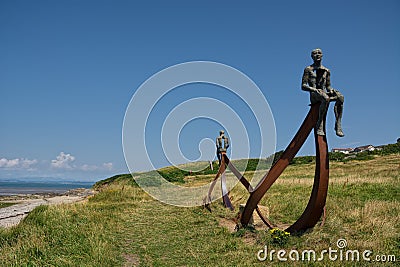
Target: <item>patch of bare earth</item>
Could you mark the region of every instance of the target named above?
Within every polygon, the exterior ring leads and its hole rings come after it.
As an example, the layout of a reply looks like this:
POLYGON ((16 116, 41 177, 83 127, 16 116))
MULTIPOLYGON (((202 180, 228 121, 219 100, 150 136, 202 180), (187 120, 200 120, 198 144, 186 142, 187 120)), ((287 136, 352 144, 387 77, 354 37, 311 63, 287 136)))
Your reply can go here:
MULTIPOLYGON (((232 219, 220 218, 219 221, 219 225, 222 227, 227 228, 230 233, 233 233, 237 231, 237 225, 236 221, 232 219)), ((244 235, 242 238, 243 242, 247 244, 255 244, 256 242, 256 234, 252 232, 248 231, 247 233, 247 230, 244 234, 244 235)))
POLYGON ((233 219, 219 218, 219 225, 222 227, 227 228, 230 233, 234 233, 236 230, 237 223, 233 219))
POLYGON ((139 266, 140 262, 139 256, 135 254, 125 253, 122 255, 125 260, 125 262, 124 267, 128 267, 139 266))
MULTIPOLYGON (((237 232, 238 228, 237 219, 233 219, 219 218, 218 222, 220 226, 226 228, 231 233, 237 232)), ((254 212, 253 219, 253 226, 254 226, 256 230, 264 230, 268 229, 268 228, 261 219, 256 212, 254 212)), ((246 231, 244 234, 243 238, 243 242, 247 243, 248 244, 255 244, 256 242, 256 234, 250 231, 246 231)), ((259 205, 259 209, 264 217, 268 217, 269 215, 269 211, 268 207, 259 205)))

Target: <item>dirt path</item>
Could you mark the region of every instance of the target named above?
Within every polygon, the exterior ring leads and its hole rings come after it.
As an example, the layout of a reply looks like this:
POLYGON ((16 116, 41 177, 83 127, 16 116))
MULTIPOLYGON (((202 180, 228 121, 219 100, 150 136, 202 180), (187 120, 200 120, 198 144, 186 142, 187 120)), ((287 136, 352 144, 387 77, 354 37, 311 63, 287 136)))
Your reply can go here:
POLYGON ((0 227, 11 227, 19 224, 20 221, 24 218, 35 208, 41 205, 53 205, 62 204, 73 203, 85 200, 89 196, 94 194, 94 191, 87 189, 78 190, 70 191, 62 195, 58 196, 37 196, 37 198, 30 198, 27 196, 18 196, 18 198, 14 200, 5 200, 2 202, 12 202, 17 204, 7 207, 0 209, 0 227))

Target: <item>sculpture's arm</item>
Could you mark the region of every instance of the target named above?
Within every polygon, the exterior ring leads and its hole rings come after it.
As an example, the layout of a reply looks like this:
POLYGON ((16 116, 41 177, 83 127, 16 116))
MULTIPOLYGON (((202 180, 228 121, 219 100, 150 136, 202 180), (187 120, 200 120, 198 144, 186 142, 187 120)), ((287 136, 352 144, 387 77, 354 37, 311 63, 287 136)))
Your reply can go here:
POLYGON ((318 92, 318 89, 314 87, 309 86, 308 82, 310 77, 309 76, 309 70, 306 68, 304 71, 302 78, 302 90, 310 92, 318 92))
POLYGON ((225 139, 225 143, 226 149, 228 148, 230 144, 229 143, 229 138, 228 137, 224 137, 227 139, 225 139))
POLYGON ((328 93, 332 92, 334 90, 331 86, 330 76, 330 72, 331 71, 327 70, 326 75, 326 89, 328 93))

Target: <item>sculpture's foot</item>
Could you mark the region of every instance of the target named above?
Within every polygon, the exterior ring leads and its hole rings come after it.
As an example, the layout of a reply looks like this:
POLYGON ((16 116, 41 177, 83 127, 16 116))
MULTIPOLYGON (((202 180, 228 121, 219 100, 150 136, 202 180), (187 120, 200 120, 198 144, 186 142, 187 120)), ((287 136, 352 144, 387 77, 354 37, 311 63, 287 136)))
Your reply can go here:
POLYGON ((340 137, 344 137, 344 134, 341 127, 339 126, 335 126, 336 135, 340 137))
POLYGON ((336 131, 336 135, 340 137, 344 137, 344 133, 341 131, 336 131))
POLYGON ((325 136, 325 132, 321 129, 318 129, 317 131, 317 135, 325 136))

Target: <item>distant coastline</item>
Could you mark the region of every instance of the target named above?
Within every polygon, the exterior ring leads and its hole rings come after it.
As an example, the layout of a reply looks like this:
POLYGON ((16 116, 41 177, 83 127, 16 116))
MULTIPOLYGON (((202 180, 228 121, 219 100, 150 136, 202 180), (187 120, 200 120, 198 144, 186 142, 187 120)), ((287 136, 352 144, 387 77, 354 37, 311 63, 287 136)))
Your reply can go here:
POLYGON ((64 181, 32 181, 10 180, 0 180, 0 196, 4 196, 33 194, 47 193, 62 194, 72 189, 81 188, 91 188, 95 182, 64 181))

